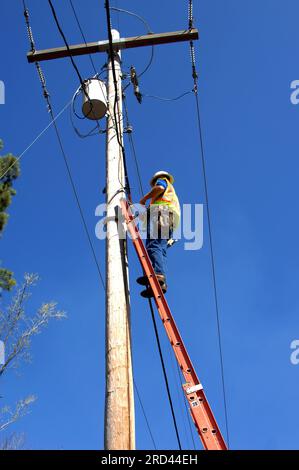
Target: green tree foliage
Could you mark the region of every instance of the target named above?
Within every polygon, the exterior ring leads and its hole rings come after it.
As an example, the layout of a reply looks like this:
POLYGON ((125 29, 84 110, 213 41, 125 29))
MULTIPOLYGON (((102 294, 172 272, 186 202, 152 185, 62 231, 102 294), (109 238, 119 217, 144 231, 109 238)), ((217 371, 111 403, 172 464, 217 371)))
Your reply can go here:
MULTIPOLYGON (((13 183, 16 178, 20 175, 20 168, 18 163, 16 157, 11 154, 6 154, 8 155, 0 156, 0 233, 1 235, 7 222, 8 218, 7 210, 10 205, 12 201, 12 196, 16 196, 16 192, 13 187, 13 183)), ((3 147, 3 143, 0 139, 0 149, 4 148, 3 147)))
POLYGON ((9 291, 15 286, 16 282, 14 278, 13 277, 13 273, 10 271, 6 269, 2 268, 0 268, 0 295, 3 290, 9 291))
MULTIPOLYGON (((20 174, 20 168, 16 157, 11 154, 0 156, 0 236, 1 236, 7 223, 9 217, 7 211, 12 201, 12 197, 16 195, 16 191, 13 187, 13 182, 20 174)), ((3 290, 9 291, 15 285, 15 281, 13 278, 13 273, 6 269, 0 267, 0 295, 3 290)), ((3 150, 3 143, 0 139, 0 150, 3 150)))

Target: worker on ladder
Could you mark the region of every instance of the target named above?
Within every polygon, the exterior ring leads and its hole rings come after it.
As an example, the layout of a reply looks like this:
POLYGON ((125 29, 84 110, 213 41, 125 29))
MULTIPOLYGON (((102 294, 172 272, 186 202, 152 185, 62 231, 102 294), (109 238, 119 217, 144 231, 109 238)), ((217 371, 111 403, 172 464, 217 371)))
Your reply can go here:
MULTIPOLYGON (((140 199, 140 204, 145 206, 148 199, 150 199, 150 203, 147 212, 147 231, 146 248, 158 280, 164 293, 167 291, 166 276, 167 252, 167 247, 171 246, 173 233, 180 221, 180 207, 178 198, 173 187, 174 179, 172 175, 165 171, 159 171, 151 178, 150 183, 152 189, 140 199)), ((137 279, 138 283, 148 287, 140 294, 146 298, 153 297, 153 293, 148 284, 148 280, 146 276, 142 276, 137 279)))

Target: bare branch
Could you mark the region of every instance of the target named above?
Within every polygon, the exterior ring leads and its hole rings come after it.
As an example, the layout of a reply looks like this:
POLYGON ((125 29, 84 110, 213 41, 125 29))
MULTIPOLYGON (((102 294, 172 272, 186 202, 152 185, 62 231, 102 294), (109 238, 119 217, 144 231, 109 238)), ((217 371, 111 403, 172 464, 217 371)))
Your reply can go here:
MULTIPOLYGON (((0 364, 0 377, 10 367, 15 367, 19 364, 21 360, 26 361, 30 360, 30 346, 32 338, 43 330, 52 319, 61 319, 66 317, 65 313, 58 310, 55 302, 43 303, 37 311, 31 312, 28 306, 28 301, 31 295, 32 290, 39 278, 36 274, 25 274, 23 284, 19 287, 8 306, 3 306, 3 298, 0 298, 1 305, 0 312, 0 339, 4 344, 5 353, 4 364, 0 364)), ((36 396, 30 395, 25 399, 18 401, 14 410, 7 406, 0 409, 0 432, 5 430, 11 425, 28 413, 31 404, 36 400, 36 396)), ((0 445, 0 450, 5 449, 20 448, 20 442, 17 435, 13 435, 9 438, 6 438, 0 445)))
POLYGON ((25 436, 22 432, 21 434, 17 433, 13 433, 13 434, 4 438, 0 443, 0 451, 7 450, 22 450, 24 446, 25 442, 25 436))
POLYGON ((26 398, 17 402, 15 409, 13 411, 7 406, 3 407, 0 411, 0 432, 5 430, 8 426, 15 422, 29 412, 29 407, 36 399, 35 395, 31 395, 26 398))
POLYGON ((11 303, 5 310, 0 312, 1 327, 0 332, 0 338, 4 343, 6 354, 6 359, 4 364, 0 366, 0 377, 10 365, 18 366, 20 360, 30 361, 30 356, 29 349, 32 337, 40 333, 48 324, 51 319, 61 319, 66 317, 64 312, 57 310, 57 304, 54 302, 44 303, 35 314, 31 315, 26 313, 26 303, 31 294, 31 287, 34 286, 38 279, 38 276, 33 274, 26 274, 23 285, 18 289, 16 294, 13 298, 11 303))

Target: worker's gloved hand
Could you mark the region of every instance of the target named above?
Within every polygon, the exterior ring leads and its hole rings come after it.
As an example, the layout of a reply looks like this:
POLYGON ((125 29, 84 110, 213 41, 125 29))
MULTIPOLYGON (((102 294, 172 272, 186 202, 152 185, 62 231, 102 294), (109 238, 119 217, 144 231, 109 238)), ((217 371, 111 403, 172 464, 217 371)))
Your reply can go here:
POLYGON ((139 227, 141 231, 146 231, 147 229, 147 211, 141 209, 138 213, 139 223, 140 221, 140 227, 139 227))

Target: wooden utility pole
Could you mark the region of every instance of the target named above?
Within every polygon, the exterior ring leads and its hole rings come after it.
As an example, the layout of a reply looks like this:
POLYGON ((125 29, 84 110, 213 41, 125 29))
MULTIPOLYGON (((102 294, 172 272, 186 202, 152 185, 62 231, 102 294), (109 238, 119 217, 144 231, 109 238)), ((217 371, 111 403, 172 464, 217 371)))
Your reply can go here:
MULTIPOLYGON (((114 109, 115 97, 115 91, 110 56, 108 66, 108 102, 109 114, 107 120, 107 162, 106 175, 107 208, 106 271, 106 391, 105 414, 105 449, 129 450, 135 448, 134 407, 131 351, 128 282, 127 264, 125 246, 125 241, 119 237, 118 228, 116 217, 119 213, 120 200, 124 195, 125 180, 122 147, 122 103, 120 55, 119 51, 128 48, 147 46, 185 41, 192 41, 198 39, 198 29, 188 30, 157 34, 151 34, 127 38, 119 38, 119 34, 114 30, 112 47, 115 53, 114 61, 116 75, 118 102, 114 109), (118 126, 120 143, 116 135, 115 109, 118 126)), ((109 41, 100 41, 95 43, 81 44, 73 46, 30 52, 26 55, 29 63, 73 56, 91 54, 101 52, 109 52, 109 41)))
MULTIPOLYGON (((120 52, 114 52, 114 59, 109 56, 108 67, 108 104, 107 135, 106 191, 107 201, 107 228, 106 251, 106 385, 105 420, 105 449, 135 449, 135 429, 133 383, 132 373, 129 310, 127 261, 126 256, 124 234, 120 237, 118 231, 121 227, 118 218, 120 214, 120 200, 125 194, 125 177, 122 147, 123 143, 123 123, 120 52), (115 86, 112 68, 112 59, 114 64, 117 93, 117 102, 115 95, 115 86)), ((119 39, 119 34, 116 30, 112 30, 112 39, 119 39)))

